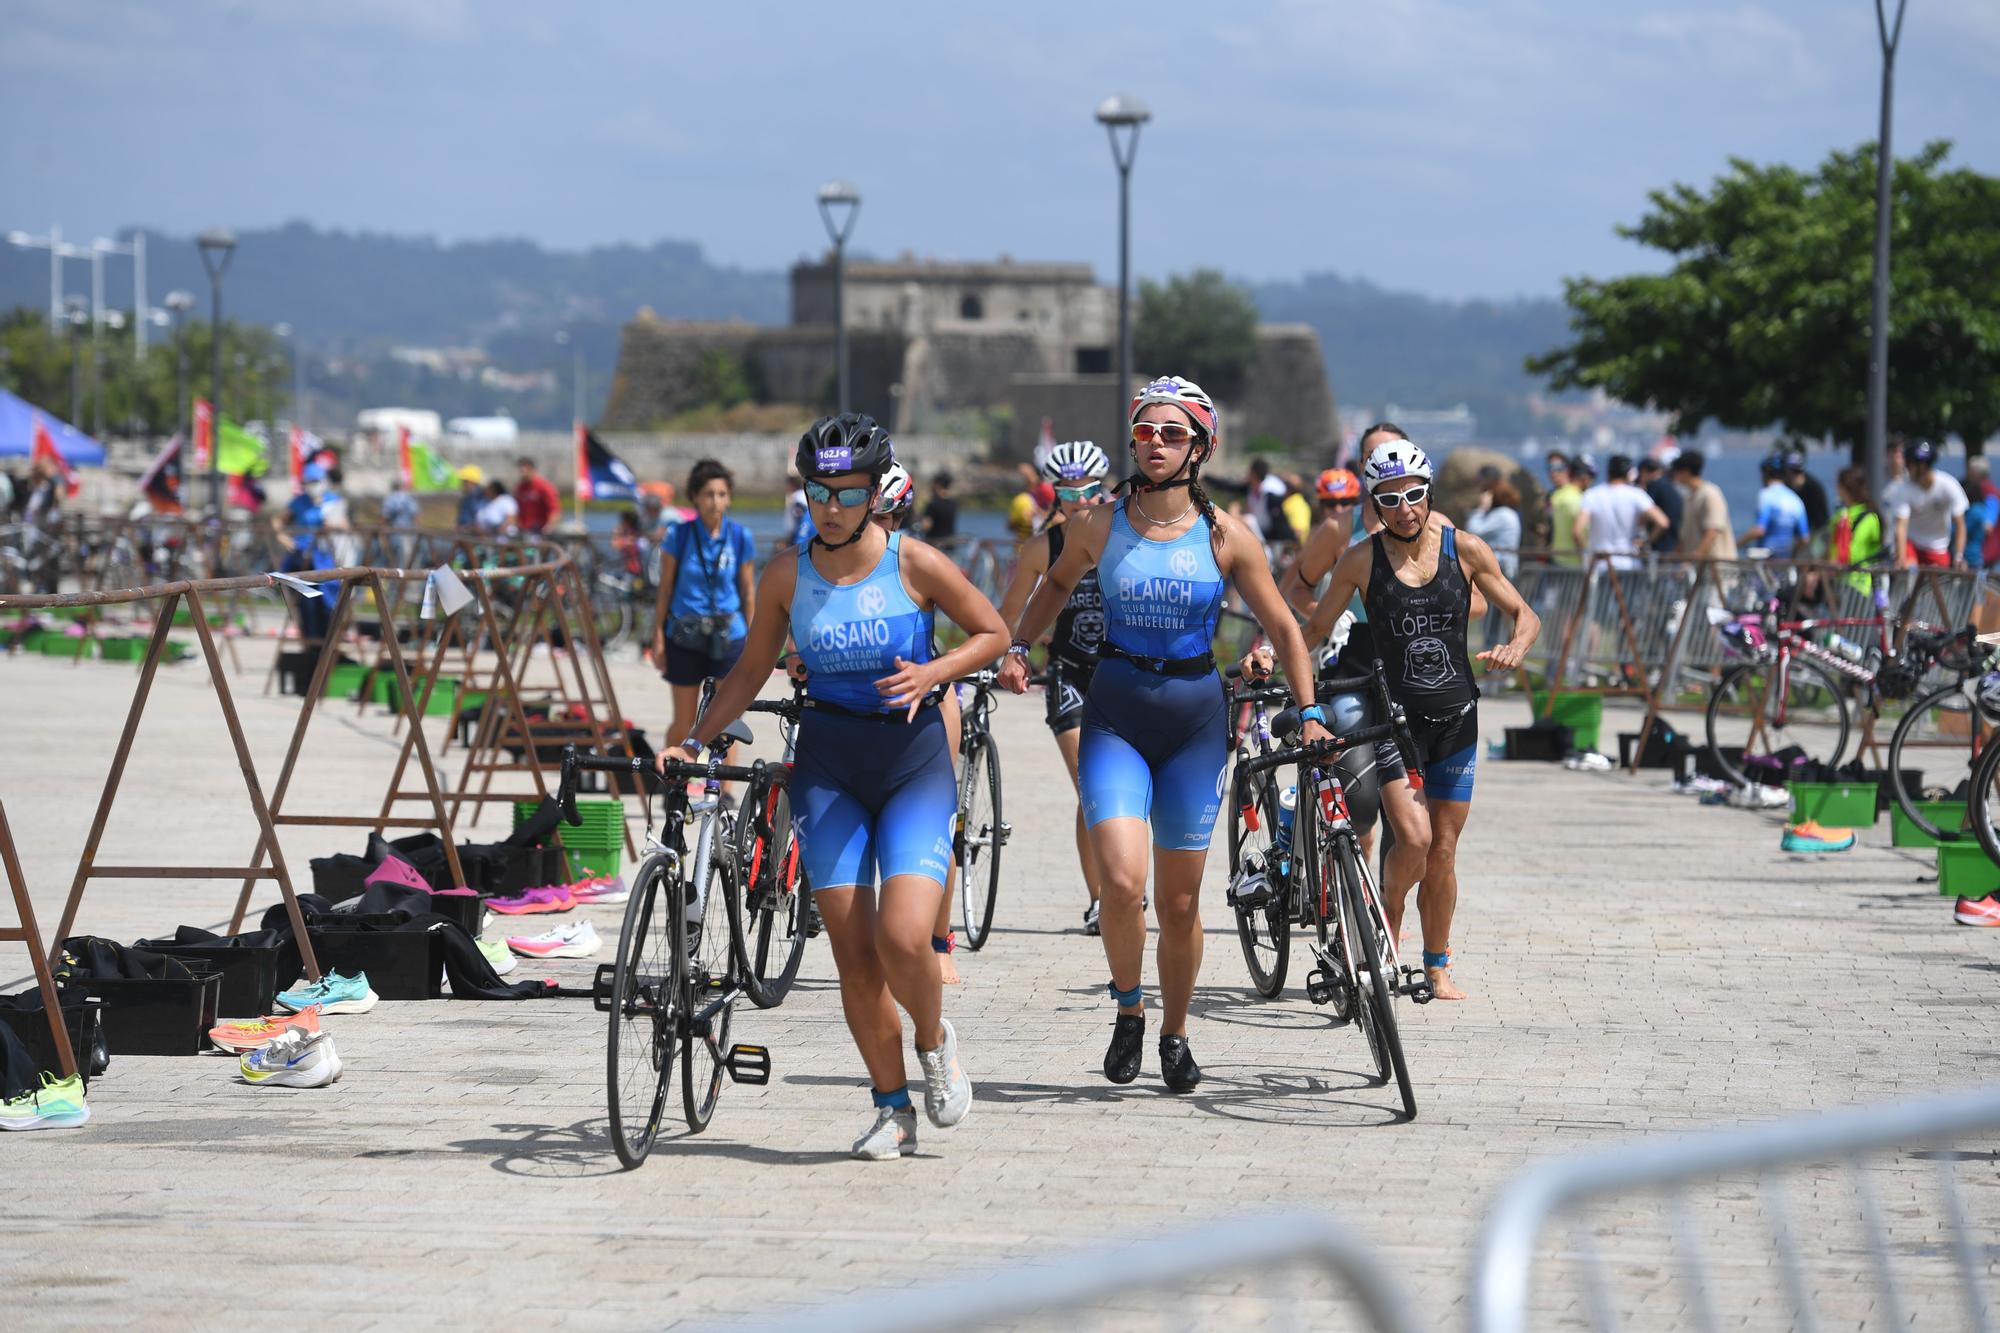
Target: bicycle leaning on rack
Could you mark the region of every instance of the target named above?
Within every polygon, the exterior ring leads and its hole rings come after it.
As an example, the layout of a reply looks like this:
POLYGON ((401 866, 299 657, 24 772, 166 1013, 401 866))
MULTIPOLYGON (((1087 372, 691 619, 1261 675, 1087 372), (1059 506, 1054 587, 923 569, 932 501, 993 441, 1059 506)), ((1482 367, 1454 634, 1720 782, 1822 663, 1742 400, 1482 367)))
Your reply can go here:
MULTIPOLYGON (((1236 816, 1249 831, 1278 827, 1281 769, 1295 769, 1296 808, 1291 819, 1289 855, 1279 866, 1266 865, 1275 836, 1263 856, 1247 851, 1232 826, 1230 900, 1242 930, 1247 912, 1276 940, 1278 961, 1285 957, 1290 924, 1310 930, 1315 967, 1307 977, 1306 994, 1311 1003, 1332 1006, 1337 1022, 1355 1021, 1365 1036, 1379 1082, 1396 1081, 1405 1116, 1415 1118, 1416 1102, 1393 1006, 1399 996, 1421 1004, 1433 997, 1423 970, 1402 963, 1378 888, 1363 857, 1337 760, 1350 749, 1391 739, 1401 748, 1412 782, 1419 785, 1421 768, 1402 708, 1389 697, 1380 661, 1371 675, 1320 681, 1325 696, 1368 691, 1383 722, 1310 744, 1292 742, 1301 725, 1295 709, 1288 707, 1269 719, 1269 732, 1279 746, 1257 754, 1239 749, 1231 786, 1236 816)), ((1281 960, 1271 965, 1278 984, 1261 993, 1275 996, 1284 979, 1281 960)), ((1255 980, 1259 969, 1245 935, 1245 951, 1255 980)))
POLYGON ((990 724, 996 698, 997 671, 987 668, 965 678, 973 693, 962 710, 958 774, 958 808, 953 844, 967 948, 977 952, 989 938, 997 898, 1001 857, 1012 830, 1003 818, 999 749, 990 724))
MULTIPOLYGON (((609 1127, 615 1153, 628 1170, 643 1164, 657 1137, 675 1063, 679 1062, 684 1116, 691 1132, 705 1129, 713 1115, 725 1073, 735 1082, 768 1084, 771 1064, 767 1049, 729 1042, 733 1005, 745 989, 730 926, 739 892, 737 863, 730 846, 731 822, 719 799, 722 781, 746 781, 752 798, 760 802, 769 786, 788 783, 788 770, 759 762, 747 767, 721 765, 718 747, 704 764, 668 759, 660 772, 640 758, 588 756, 567 745, 563 753, 558 800, 569 823, 581 824, 575 801, 579 771, 631 774, 647 784, 645 851, 628 900, 614 962, 597 967, 592 990, 594 1008, 610 1015, 607 1049, 609 1127), (663 791, 661 841, 652 828, 652 791, 663 791), (703 799, 690 803, 685 788, 690 779, 704 783, 703 799), (688 815, 699 820, 693 855, 687 848, 688 815)), ((751 740, 740 721, 717 739, 720 746, 751 740)))

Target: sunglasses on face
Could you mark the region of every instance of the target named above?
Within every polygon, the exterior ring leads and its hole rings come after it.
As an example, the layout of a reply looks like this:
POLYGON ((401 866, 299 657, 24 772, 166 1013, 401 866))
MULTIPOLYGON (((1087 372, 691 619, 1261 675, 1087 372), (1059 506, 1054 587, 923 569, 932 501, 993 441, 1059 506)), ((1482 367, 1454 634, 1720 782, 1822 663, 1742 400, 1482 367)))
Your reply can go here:
POLYGON ((1055 486, 1055 493, 1059 499, 1068 502, 1080 502, 1091 498, 1100 492, 1102 484, 1094 482, 1083 486, 1055 486))
POLYGON ((1190 426, 1175 422, 1159 423, 1141 421, 1133 424, 1131 428, 1132 439, 1137 443, 1150 444, 1156 441, 1169 445, 1178 446, 1192 441, 1199 434, 1190 426))
POLYGON ((1358 502, 1354 500, 1320 500, 1321 509, 1332 510, 1344 510, 1353 508, 1358 502))
POLYGON ((1413 506, 1424 501, 1427 497, 1431 488, 1429 484, 1421 484, 1401 491, 1384 491, 1375 493, 1374 500, 1385 509, 1398 509, 1406 505, 1413 506))
POLYGON ((869 486, 844 487, 837 491, 815 480, 807 479, 804 484, 805 492, 811 501, 822 504, 836 503, 843 508, 858 508, 868 504, 874 489, 869 486))

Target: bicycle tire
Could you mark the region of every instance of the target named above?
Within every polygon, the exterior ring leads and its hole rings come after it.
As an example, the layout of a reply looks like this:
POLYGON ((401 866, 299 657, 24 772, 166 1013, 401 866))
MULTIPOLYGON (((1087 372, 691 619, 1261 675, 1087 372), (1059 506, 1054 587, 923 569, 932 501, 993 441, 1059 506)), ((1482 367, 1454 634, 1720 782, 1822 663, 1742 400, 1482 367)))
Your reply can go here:
POLYGON ((607 1043, 607 1093, 609 1133, 618 1159, 627 1170, 642 1165, 657 1138, 677 1050, 680 979, 674 972, 675 932, 668 921, 661 885, 669 858, 657 854, 648 858, 637 872, 624 916, 614 973, 607 1043))
POLYGON ((1314 928, 1321 969, 1331 989, 1328 1005, 1338 1026, 1353 1020, 1355 991, 1342 922, 1341 902, 1328 888, 1338 889, 1338 862, 1329 862, 1334 838, 1323 823, 1316 799, 1302 834, 1301 866, 1307 869, 1302 897, 1303 912, 1309 915, 1314 928), (1324 960, 1339 958, 1341 966, 1333 970, 1326 970, 1324 960))
MULTIPOLYGON (((1782 734, 1773 736, 1765 719, 1765 754, 1794 745, 1830 768, 1837 766, 1851 730, 1848 700, 1828 673, 1813 662, 1795 656, 1787 667, 1785 708, 1788 718, 1795 707, 1802 711, 1831 710, 1834 742, 1829 754, 1815 754, 1805 740, 1819 741, 1820 736, 1804 734, 1805 723, 1788 723, 1782 734), (1769 746, 1773 738, 1786 744, 1769 746)), ((1749 785, 1753 780, 1740 760, 1757 733, 1753 728, 1743 748, 1725 745, 1726 718, 1735 718, 1725 710, 1747 704, 1760 713, 1767 709, 1771 693, 1769 681, 1777 669, 1774 661, 1740 662, 1726 671, 1711 690, 1705 714, 1705 732, 1709 753, 1726 777, 1736 785, 1749 785), (1738 757, 1732 760, 1725 751, 1738 748, 1738 757)), ((1810 724, 1821 731, 1829 724, 1821 718, 1810 724)))
POLYGON ((769 834, 764 833, 758 818, 738 817, 735 852, 740 905, 730 913, 732 942, 745 993, 758 1008, 770 1009, 782 1004, 797 976, 805 944, 808 895, 787 787, 772 787, 764 793, 746 793, 744 809, 770 801, 769 834))
POLYGON ((726 815, 717 810, 705 816, 698 836, 694 878, 687 881, 689 887, 699 886, 694 905, 683 902, 674 915, 682 943, 675 955, 683 960, 682 1010, 688 1026, 681 1047, 683 1110, 690 1132, 699 1133, 710 1124, 725 1074, 734 996, 739 983, 730 922, 736 914, 734 861, 731 855, 717 855, 718 844, 731 835, 726 815), (689 905, 697 906, 700 934, 690 935, 689 905), (704 1021, 703 1013, 713 1005, 716 1011, 704 1021))
MULTIPOLYGON (((1254 989, 1265 998, 1274 998, 1282 992, 1288 971, 1290 936, 1289 884, 1270 885, 1272 897, 1261 907, 1233 907, 1239 941, 1254 989)), ((1266 860, 1277 824, 1276 775, 1270 770, 1249 778, 1250 791, 1245 791, 1241 773, 1231 775, 1231 819, 1227 841, 1232 882, 1249 854, 1266 860), (1247 828, 1246 809, 1255 811, 1261 827, 1254 831, 1247 828), (1251 833, 1262 834, 1262 849, 1249 845, 1251 833)))
POLYGON ((1389 980, 1385 977, 1381 956, 1382 952, 1362 891, 1357 849, 1351 836, 1337 837, 1334 850, 1354 932, 1360 941, 1362 958, 1371 979, 1356 1005, 1376 1059, 1378 1076, 1385 1084, 1392 1069, 1407 1119, 1417 1117, 1417 1106, 1393 1006, 1393 995, 1389 980))
POLYGON ((2000 745, 1986 746, 1972 772, 1968 794, 1967 821, 1979 843, 1990 859, 2000 862, 2000 829, 1994 828, 1994 819, 2000 812, 2000 797, 1992 791, 1996 781, 2000 781, 2000 745))
POLYGON ((1922 791, 1910 791, 1904 778, 1906 747, 1929 726, 1938 736, 1948 736, 1956 727, 1922 722, 1943 704, 1943 714, 1963 713, 1966 738, 1962 749, 1939 741, 1915 740, 1918 749, 1964 755, 1968 781, 1976 768, 1983 748, 1982 741, 1991 733, 1991 726, 1976 698, 1968 694, 1968 683, 1955 682, 1934 688, 1914 701, 1898 722, 1891 739, 1887 755, 1892 793, 1904 816, 1928 837, 1941 842, 1955 842, 1966 836, 1963 828, 1947 829, 1936 823, 1921 809, 1922 791), (1954 709, 1949 706, 1954 699, 1962 702, 1962 709, 1954 709))
POLYGON ((1001 854, 1004 844, 998 747, 989 734, 968 732, 961 786, 960 817, 955 849, 959 862, 959 886, 967 946, 972 952, 980 950, 989 938, 997 900, 1001 854), (980 799, 983 794, 989 806, 981 808, 980 799))

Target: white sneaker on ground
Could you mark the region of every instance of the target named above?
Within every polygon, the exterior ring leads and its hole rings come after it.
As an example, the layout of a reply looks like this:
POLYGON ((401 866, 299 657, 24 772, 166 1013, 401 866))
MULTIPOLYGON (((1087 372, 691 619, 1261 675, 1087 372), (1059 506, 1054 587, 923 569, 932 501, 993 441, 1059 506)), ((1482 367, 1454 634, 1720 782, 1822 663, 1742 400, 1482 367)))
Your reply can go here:
POLYGON ((939 1047, 929 1052, 917 1051, 925 1082, 924 1100, 927 1117, 938 1128, 949 1128, 962 1121, 971 1108, 973 1086, 960 1067, 954 1030, 949 1020, 941 1020, 943 1040, 939 1047))
POLYGON ((871 1127, 853 1144, 852 1155, 856 1159, 878 1161, 896 1160, 899 1156, 912 1155, 917 1151, 917 1127, 914 1107, 897 1108, 877 1107, 871 1127))

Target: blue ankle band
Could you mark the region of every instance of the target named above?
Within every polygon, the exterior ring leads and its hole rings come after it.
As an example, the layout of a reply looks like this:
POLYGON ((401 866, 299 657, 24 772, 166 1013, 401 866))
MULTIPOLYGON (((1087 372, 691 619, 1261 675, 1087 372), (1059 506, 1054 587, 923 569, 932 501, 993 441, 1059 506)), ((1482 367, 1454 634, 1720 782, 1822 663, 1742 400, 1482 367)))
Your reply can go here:
POLYGON ((932 935, 931 942, 934 952, 940 954, 948 954, 954 951, 955 933, 948 933, 943 936, 932 935))
POLYGON ((1113 981, 1107 983, 1107 990, 1111 997, 1122 1007, 1130 1007, 1140 1005, 1142 1001, 1143 987, 1137 984, 1129 990, 1119 990, 1113 981))
POLYGON ((1433 952, 1426 950, 1423 954, 1423 963, 1426 968, 1444 968, 1451 966, 1451 955, 1449 951, 1439 952, 1433 952))
POLYGON ((906 1086, 889 1093, 871 1089, 871 1097, 876 1108, 892 1108, 898 1110, 910 1110, 912 1103, 906 1086))

